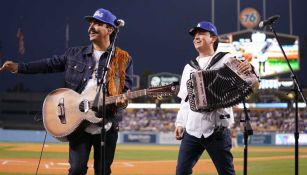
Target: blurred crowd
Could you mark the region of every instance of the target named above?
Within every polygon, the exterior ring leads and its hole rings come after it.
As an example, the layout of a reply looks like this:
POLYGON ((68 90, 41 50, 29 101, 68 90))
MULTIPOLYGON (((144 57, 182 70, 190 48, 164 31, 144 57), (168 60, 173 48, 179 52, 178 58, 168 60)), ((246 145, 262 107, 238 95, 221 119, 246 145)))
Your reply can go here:
MULTIPOLYGON (((284 133, 293 133, 295 130, 295 110, 293 109, 275 109, 273 110, 264 110, 252 111, 248 113, 251 121, 252 129, 257 133, 273 132, 284 133)), ((299 132, 303 133, 307 133, 307 110, 305 109, 303 110, 299 110, 298 117, 298 128, 299 132)), ((239 112, 235 112, 235 127, 239 128, 239 124, 240 118, 244 119, 245 115, 243 111, 239 112)))
POLYGON ((167 132, 174 131, 175 127, 174 123, 176 118, 177 112, 176 110, 165 110, 161 109, 157 108, 159 109, 135 109, 131 110, 131 109, 126 110, 123 114, 123 120, 120 124, 120 130, 123 131, 142 131, 161 132, 167 132))
MULTIPOLYGON (((123 116, 123 120, 120 124, 120 131, 137 131, 160 132, 173 132, 175 128, 174 123, 176 119, 177 110, 163 109, 158 108, 156 109, 128 109, 124 111, 123 116)), ((265 133, 269 132, 288 133, 293 133, 295 129, 295 109, 271 109, 269 110, 253 110, 248 113, 251 121, 252 128, 255 133, 265 133)), ((299 132, 303 133, 307 133, 307 110, 305 109, 303 110, 299 110, 299 115, 298 119, 299 123, 299 132)), ((243 123, 240 123, 240 119, 244 119, 245 115, 242 110, 235 110, 234 114, 235 122, 233 128, 239 131, 243 131, 243 123)))

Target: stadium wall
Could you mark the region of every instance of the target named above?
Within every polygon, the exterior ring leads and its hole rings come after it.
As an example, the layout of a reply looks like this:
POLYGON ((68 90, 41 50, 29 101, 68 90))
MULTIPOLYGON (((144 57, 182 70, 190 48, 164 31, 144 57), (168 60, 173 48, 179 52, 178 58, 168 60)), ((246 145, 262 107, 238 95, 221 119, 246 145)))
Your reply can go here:
MULTIPOLYGON (((179 144, 180 142, 175 139, 174 133, 170 132, 166 133, 160 132, 154 133, 156 132, 120 132, 119 135, 118 143, 123 144, 162 144, 166 145, 179 144)), ((294 141, 295 141, 293 133, 269 133, 265 134, 255 134, 249 137, 249 145, 260 146, 287 146, 294 145, 294 141)), ((43 142, 46 131, 43 131, 16 130, 0 129, 0 141, 3 142, 43 142)), ((303 133, 305 134, 300 134, 299 140, 299 144, 307 146, 307 134, 303 133)), ((51 143, 60 143, 60 142, 47 133, 46 142, 51 143)), ((243 145, 243 133, 238 133, 237 140, 239 145, 243 145)))

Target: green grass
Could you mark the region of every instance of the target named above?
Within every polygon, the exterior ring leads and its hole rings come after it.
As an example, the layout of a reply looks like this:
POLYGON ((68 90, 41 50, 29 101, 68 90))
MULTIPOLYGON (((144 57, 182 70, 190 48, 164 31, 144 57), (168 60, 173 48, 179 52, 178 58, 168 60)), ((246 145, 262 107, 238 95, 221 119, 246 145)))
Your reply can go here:
MULTIPOLYGON (((0 158, 9 158, 13 157, 18 158, 36 158, 40 156, 40 152, 26 151, 12 151, 11 149, 21 146, 19 145, 23 143, 16 143, 16 146, 0 146, 0 158)), ((68 157, 68 153, 54 152, 43 152, 43 157, 46 158, 66 158, 68 157)))
MULTIPOLYGON (((269 161, 262 161, 252 162, 248 162, 248 174, 251 175, 288 175, 295 174, 294 167, 294 160, 273 160, 269 161)), ((300 159, 299 162, 299 173, 300 175, 304 175, 307 174, 307 159, 300 159)), ((239 175, 244 173, 241 171, 240 173, 240 171, 236 173, 239 175)))
MULTIPOLYGON (((255 147, 249 146, 248 158, 251 159, 259 157, 268 158, 268 157, 285 156, 290 156, 293 157, 288 159, 266 160, 260 160, 248 161, 248 175, 285 175, 294 174, 294 147, 255 147)), ((118 145, 115 160, 131 160, 135 161, 140 160, 176 160, 178 153, 178 145, 173 146, 149 145, 118 145)), ((39 152, 29 151, 17 151, 11 149, 16 148, 22 147, 24 143, 15 143, 8 146, 2 146, 0 142, 0 159, 13 157, 18 158, 39 158, 39 152)), ((300 147, 300 156, 306 156, 299 159, 299 175, 303 175, 307 174, 307 147, 300 147)), ((241 166, 243 169, 243 146, 238 149, 234 149, 233 153, 235 160, 235 166, 241 166)), ((69 153, 63 152, 43 152, 43 158, 60 158, 67 159, 69 153)), ((17 173, 6 173, 0 172, 0 175, 29 175, 25 173, 15 174, 17 173)), ((209 159, 208 154, 204 153, 200 159, 209 159)), ((238 175, 244 174, 242 170, 237 172, 238 175)), ((215 173, 207 175, 217 175, 215 173)), ((147 175, 146 171, 143 173, 147 175)))

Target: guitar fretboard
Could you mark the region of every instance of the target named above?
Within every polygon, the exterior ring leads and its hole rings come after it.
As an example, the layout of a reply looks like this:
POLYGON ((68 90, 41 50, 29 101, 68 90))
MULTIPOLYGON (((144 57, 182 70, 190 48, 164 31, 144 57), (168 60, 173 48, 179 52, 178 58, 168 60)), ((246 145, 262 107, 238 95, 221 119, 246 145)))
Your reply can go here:
POLYGON ((115 96, 106 97, 105 103, 107 104, 111 104, 115 103, 117 98, 121 96, 126 95, 126 96, 128 99, 132 99, 143 96, 147 95, 147 89, 142 89, 144 90, 140 90, 124 93, 126 94, 122 94, 115 96))
MULTIPOLYGON (((176 92, 176 86, 179 84, 171 83, 173 84, 163 86, 150 88, 146 89, 139 90, 126 92, 126 93, 114 96, 109 96, 105 98, 105 103, 106 105, 116 103, 116 99, 125 95, 127 98, 128 99, 133 99, 138 97, 150 95, 153 96, 169 96, 176 92)), ((93 106, 93 101, 90 101, 88 105, 91 109, 93 106)), ((101 100, 102 100, 102 98, 98 99, 101 100)), ((102 104, 101 102, 100 104, 102 104)))

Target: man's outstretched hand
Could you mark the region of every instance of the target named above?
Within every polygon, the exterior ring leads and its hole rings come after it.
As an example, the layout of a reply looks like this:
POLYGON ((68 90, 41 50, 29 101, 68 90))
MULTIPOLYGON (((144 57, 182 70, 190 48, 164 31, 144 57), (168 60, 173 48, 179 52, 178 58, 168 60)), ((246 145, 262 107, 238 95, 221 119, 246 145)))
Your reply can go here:
POLYGON ((13 62, 14 61, 5 61, 4 63, 0 68, 0 72, 6 71, 10 71, 12 73, 17 73, 18 71, 18 64, 13 62))

